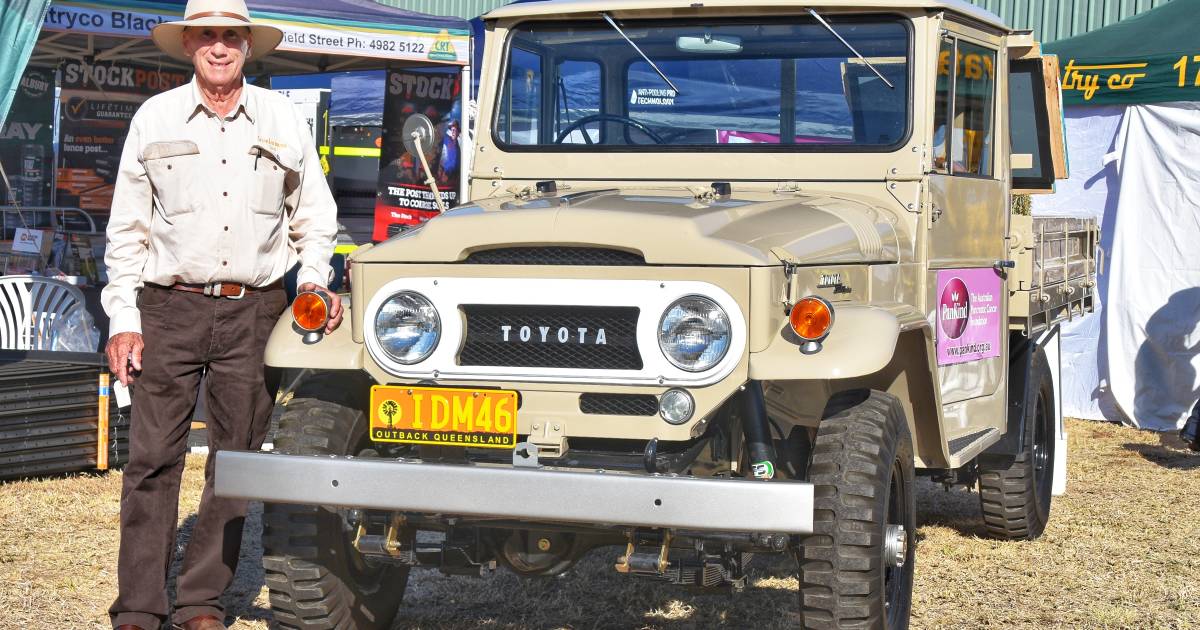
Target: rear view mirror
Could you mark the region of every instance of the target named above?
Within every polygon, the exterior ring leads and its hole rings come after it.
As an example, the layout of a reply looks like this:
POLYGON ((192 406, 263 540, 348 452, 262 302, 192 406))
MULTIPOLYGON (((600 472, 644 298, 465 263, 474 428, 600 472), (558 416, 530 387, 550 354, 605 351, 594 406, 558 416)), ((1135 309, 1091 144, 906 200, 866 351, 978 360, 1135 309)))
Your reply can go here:
POLYGON ((676 46, 679 51, 683 52, 709 54, 734 54, 743 51, 742 40, 739 36, 723 35, 715 35, 707 31, 703 36, 679 36, 676 41, 676 46))

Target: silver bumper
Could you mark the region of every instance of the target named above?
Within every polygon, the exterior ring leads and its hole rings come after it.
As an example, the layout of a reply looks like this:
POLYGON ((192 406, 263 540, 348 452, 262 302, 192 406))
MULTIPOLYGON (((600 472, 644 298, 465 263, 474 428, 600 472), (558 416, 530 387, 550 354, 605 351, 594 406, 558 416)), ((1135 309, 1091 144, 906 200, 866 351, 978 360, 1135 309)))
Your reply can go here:
POLYGON ((407 461, 223 451, 216 454, 215 495, 280 503, 364 508, 449 515, 501 518, 535 522, 563 522, 722 531, 807 534, 812 532, 813 485, 799 482, 699 479, 686 477, 542 468, 522 468, 498 465, 449 465, 407 461))

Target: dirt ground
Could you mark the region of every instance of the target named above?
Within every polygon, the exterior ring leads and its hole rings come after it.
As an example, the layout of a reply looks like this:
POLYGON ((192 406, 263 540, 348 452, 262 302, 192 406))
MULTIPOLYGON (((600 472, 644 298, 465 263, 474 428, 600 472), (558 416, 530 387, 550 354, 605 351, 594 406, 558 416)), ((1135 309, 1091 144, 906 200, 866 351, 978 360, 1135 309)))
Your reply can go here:
MULTIPOLYGON (((913 628, 1200 628, 1200 455, 1184 451, 1176 438, 1105 424, 1070 421, 1069 494, 1055 499, 1051 523, 1042 539, 1029 543, 1005 543, 982 539, 977 495, 962 490, 948 491, 922 481, 917 499, 920 524, 913 628)), ((751 587, 739 595, 689 593, 667 585, 628 579, 610 570, 617 551, 600 550, 564 577, 524 582, 502 571, 483 579, 447 577, 432 571, 416 571, 395 629, 638 629, 777 628, 794 627, 797 585, 789 562, 769 563, 754 570, 751 587)), ((0 484, 0 628, 107 628, 106 608, 115 594, 120 473, 113 473, 0 484)), ((248 527, 243 562, 234 588, 228 594, 228 611, 238 629, 265 629, 271 616, 257 556, 261 508, 255 506, 248 527)), ((181 500, 179 545, 185 544, 199 497, 203 458, 190 455, 181 500)))

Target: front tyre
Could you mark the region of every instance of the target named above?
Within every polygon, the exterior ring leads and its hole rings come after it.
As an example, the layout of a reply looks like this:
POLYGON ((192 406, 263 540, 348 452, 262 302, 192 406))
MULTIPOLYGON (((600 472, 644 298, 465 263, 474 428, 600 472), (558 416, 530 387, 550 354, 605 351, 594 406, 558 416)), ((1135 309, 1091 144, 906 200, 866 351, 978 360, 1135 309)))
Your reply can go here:
POLYGON ((874 391, 858 395, 858 400, 822 420, 814 444, 808 479, 814 486, 814 534, 805 538, 797 554, 800 567, 800 594, 803 628, 857 628, 902 629, 907 627, 911 606, 916 538, 913 444, 902 405, 893 395, 874 391))
POLYGON ((990 536, 1004 540, 1032 540, 1041 536, 1048 522, 1051 508, 1056 437, 1056 417, 1053 380, 1045 353, 1039 347, 1034 355, 1024 397, 1025 427, 1021 449, 1011 466, 1004 468, 989 466, 981 459, 979 466, 980 499, 986 530, 990 536))
MULTIPOLYGON (((390 627, 401 602, 408 581, 409 567, 389 565, 377 566, 368 564, 352 544, 352 534, 337 513, 313 506, 266 504, 264 508, 263 561, 275 628, 356 630, 390 627)), ((358 375, 318 374, 301 385, 281 418, 274 440, 276 452, 293 454, 355 455, 369 448, 363 396, 370 388, 358 375)))

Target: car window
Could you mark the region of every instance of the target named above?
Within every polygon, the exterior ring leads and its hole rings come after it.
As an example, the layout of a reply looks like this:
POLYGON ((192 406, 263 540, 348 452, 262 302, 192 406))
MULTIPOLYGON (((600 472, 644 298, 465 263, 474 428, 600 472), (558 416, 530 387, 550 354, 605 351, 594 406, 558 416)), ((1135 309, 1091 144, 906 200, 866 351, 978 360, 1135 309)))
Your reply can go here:
POLYGON ((827 29, 809 17, 731 20, 623 20, 620 26, 657 67, 658 71, 612 27, 600 20, 530 21, 512 29, 509 69, 497 119, 499 143, 518 145, 542 145, 576 149, 590 141, 600 146, 645 149, 650 145, 753 149, 761 145, 787 145, 796 150, 825 147, 892 148, 906 140, 909 126, 909 29, 903 20, 890 17, 829 17, 835 30, 864 55, 871 66, 861 61, 827 29), (555 76, 542 77, 532 70, 531 50, 537 50, 555 76), (541 100, 543 112, 554 112, 554 120, 538 121, 529 100, 541 100), (531 114, 516 119, 525 106, 531 114), (610 87, 613 93, 602 93, 601 86, 610 87), (579 60, 582 53, 593 60, 579 60))
POLYGON ((504 93, 498 115, 497 132, 505 143, 518 144, 537 144, 541 138, 539 132, 541 120, 540 112, 542 89, 542 57, 536 53, 515 47, 511 53, 507 79, 504 88, 504 93))
POLYGON ((600 64, 594 61, 576 60, 567 60, 559 63, 556 69, 554 134, 556 139, 566 131, 567 135, 563 139, 563 143, 586 143, 583 134, 588 134, 588 140, 598 142, 602 128, 597 125, 589 126, 581 123, 584 119, 600 114, 601 76, 600 64))
POLYGON ((953 169, 954 173, 990 177, 992 173, 995 73, 996 52, 961 40, 958 43, 958 62, 955 77, 955 88, 953 128, 954 133, 950 140, 953 169))
POLYGON ((939 52, 938 75, 934 121, 934 136, 932 140, 934 168, 940 172, 973 176, 991 177, 993 173, 993 144, 996 54, 994 50, 953 38, 945 38, 939 52))

